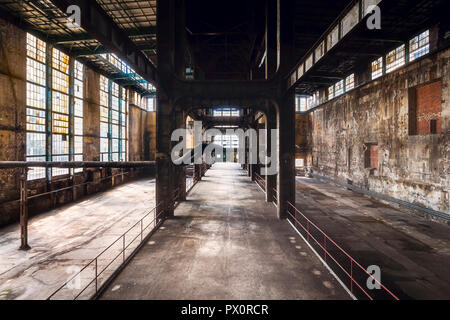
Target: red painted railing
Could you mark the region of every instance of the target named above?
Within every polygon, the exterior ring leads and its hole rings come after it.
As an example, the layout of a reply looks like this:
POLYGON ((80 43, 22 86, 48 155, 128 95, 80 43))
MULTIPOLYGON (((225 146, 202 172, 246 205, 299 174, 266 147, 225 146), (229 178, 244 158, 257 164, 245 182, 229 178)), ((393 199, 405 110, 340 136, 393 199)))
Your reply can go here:
POLYGON ((263 191, 267 190, 266 189, 266 180, 259 175, 260 174, 254 173, 255 177, 255 182, 260 186, 263 191))
POLYGON ((350 290, 355 296, 365 298, 371 300, 380 299, 399 300, 399 298, 377 279, 372 275, 359 263, 326 234, 315 224, 302 213, 294 206, 289 201, 287 211, 291 221, 297 229, 313 247, 322 253, 324 261, 331 267, 334 266, 334 271, 348 280, 350 286, 350 290), (366 283, 369 279, 380 286, 380 290, 369 290, 366 285, 360 283, 366 283))

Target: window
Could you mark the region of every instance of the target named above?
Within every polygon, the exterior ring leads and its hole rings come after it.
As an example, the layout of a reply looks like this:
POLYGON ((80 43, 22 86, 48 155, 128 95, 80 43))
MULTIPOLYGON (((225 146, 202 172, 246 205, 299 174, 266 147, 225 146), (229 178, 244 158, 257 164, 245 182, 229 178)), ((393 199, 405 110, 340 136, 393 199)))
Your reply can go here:
POLYGON ((213 116, 216 117, 239 117, 240 115, 240 110, 235 108, 221 108, 213 110, 213 116))
POLYGON ((334 87, 335 89, 334 85, 333 85, 329 87, 328 90, 328 100, 332 100, 334 97, 334 87))
POLYGON ((357 3, 349 12, 343 19, 341 23, 342 25, 341 33, 341 38, 343 37, 358 23, 359 19, 359 3, 357 3))
MULTIPOLYGON (((42 41, 27 33, 27 85, 26 102, 27 106, 26 111, 26 161, 46 161, 46 118, 47 114, 46 109, 46 67, 45 63, 46 59, 46 44, 42 41)), ((46 178, 46 172, 44 168, 32 168, 28 173, 28 180, 46 178)))
POLYGON ((156 110, 156 98, 152 97, 148 98, 147 99, 147 111, 150 112, 155 112, 156 110))
POLYGON ((334 96, 336 97, 342 95, 344 92, 344 80, 342 80, 338 82, 335 85, 335 89, 334 96))
MULTIPOLYGON (((53 49, 52 58, 52 161, 69 161, 69 57, 57 49, 53 49)), ((69 169, 53 168, 52 171, 52 176, 56 176, 69 174, 69 169)))
POLYGON ((296 101, 296 112, 306 112, 307 110, 307 103, 308 97, 304 96, 296 96, 295 103, 296 101))
MULTIPOLYGON (((27 115, 26 124, 27 124, 26 161, 68 161, 72 160, 79 161, 83 160, 83 65, 76 61, 71 65, 69 56, 54 48, 50 50, 44 42, 27 33, 27 84, 26 99, 27 107, 26 111, 27 115), (73 67, 73 79, 69 78, 73 67)), ((41 168, 35 168, 29 172, 28 179, 33 180, 69 174, 71 170, 59 168, 48 170, 41 168)), ((83 170, 78 169, 71 172, 75 173, 83 170)))
POLYGON ((442 87, 441 80, 418 87, 409 89, 409 131, 410 135, 418 135, 441 134, 442 130, 441 124, 442 122, 441 115, 442 117, 442 87))
POLYGON ((327 39, 327 50, 330 50, 333 46, 337 44, 339 40, 339 25, 338 25, 328 34, 327 39))
POLYGON ((304 73, 304 65, 303 63, 298 67, 297 72, 297 76, 299 80, 303 75, 304 73))
POLYGON ((100 80, 100 152, 102 161, 126 161, 128 154, 128 135, 127 131, 128 111, 128 102, 126 89, 122 87, 101 75, 100 80))
POLYGON ((388 73, 393 71, 397 69, 405 64, 405 45, 403 45, 393 50, 386 55, 386 72, 388 73))
POLYGON ((109 81, 105 76, 100 76, 100 149, 101 161, 109 161, 109 152, 110 148, 109 143, 109 137, 110 133, 109 124, 109 81))
POLYGON ((363 8, 364 8, 363 12, 363 16, 365 16, 371 13, 368 9, 372 6, 376 5, 382 0, 363 0, 363 8))
POLYGON ((355 83, 354 74, 352 74, 346 78, 345 81, 345 90, 346 92, 350 90, 354 89, 355 85, 355 83))
POLYGON ((383 59, 381 56, 380 58, 372 62, 372 80, 376 79, 382 76, 383 74, 383 59))
POLYGON ((319 61, 323 56, 325 53, 325 43, 323 40, 316 49, 315 52, 315 62, 319 61))
POLYGON ((236 149, 239 148, 239 139, 237 135, 221 135, 217 136, 214 136, 214 138, 213 143, 221 146, 226 149, 228 148, 232 148, 236 149))
POLYGON ((430 46, 429 41, 430 43, 429 34, 429 30, 428 30, 410 40, 409 44, 410 48, 409 50, 410 52, 410 56, 408 60, 413 61, 424 55, 428 54, 430 50, 430 46))
POLYGON ((312 67, 313 63, 313 56, 312 54, 306 59, 305 66, 305 72, 309 70, 312 67))
MULTIPOLYGON (((74 134, 73 147, 74 153, 73 157, 73 161, 83 161, 83 114, 84 116, 83 103, 84 93, 83 82, 84 72, 83 65, 76 60, 74 63, 74 97, 73 120, 73 136, 74 134)), ((83 172, 83 168, 74 169, 74 173, 83 172)))

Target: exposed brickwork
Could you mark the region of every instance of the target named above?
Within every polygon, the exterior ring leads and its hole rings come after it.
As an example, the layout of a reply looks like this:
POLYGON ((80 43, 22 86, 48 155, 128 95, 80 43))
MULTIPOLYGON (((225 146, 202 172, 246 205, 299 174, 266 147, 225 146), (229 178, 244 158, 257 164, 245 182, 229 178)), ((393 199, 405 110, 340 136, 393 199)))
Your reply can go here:
POLYGON ((417 134, 421 135, 426 134, 432 134, 431 126, 432 120, 436 120, 436 134, 440 134, 442 125, 441 123, 442 101, 442 88, 441 81, 437 81, 417 88, 417 134))
POLYGON ((448 89, 450 81, 450 50, 445 50, 371 82, 323 105, 309 113, 308 146, 310 150, 308 157, 308 164, 316 172, 345 182, 349 180, 358 186, 402 200, 450 214, 450 161, 450 93, 448 89), (422 110, 441 112, 441 120, 438 125, 438 134, 427 134, 417 135, 409 131, 411 125, 409 117, 409 102, 414 102, 409 93, 419 88, 419 104, 422 110), (368 165, 365 147, 378 144, 378 169, 374 171, 370 167, 375 165, 375 157, 368 165), (439 101, 442 109, 438 108, 439 101))

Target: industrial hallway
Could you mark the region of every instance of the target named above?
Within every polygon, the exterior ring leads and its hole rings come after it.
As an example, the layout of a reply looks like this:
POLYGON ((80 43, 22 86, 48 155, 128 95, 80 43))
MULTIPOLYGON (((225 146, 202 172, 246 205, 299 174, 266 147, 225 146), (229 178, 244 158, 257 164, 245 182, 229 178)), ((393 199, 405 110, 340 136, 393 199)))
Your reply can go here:
POLYGON ((196 185, 189 195, 187 201, 180 204, 175 211, 175 218, 167 220, 109 287, 102 298, 107 299, 246 299, 252 300, 263 299, 351 299, 348 295, 286 221, 278 221, 274 204, 264 202, 264 195, 255 183, 250 180, 238 164, 224 163, 217 163, 207 173, 203 180, 196 185))

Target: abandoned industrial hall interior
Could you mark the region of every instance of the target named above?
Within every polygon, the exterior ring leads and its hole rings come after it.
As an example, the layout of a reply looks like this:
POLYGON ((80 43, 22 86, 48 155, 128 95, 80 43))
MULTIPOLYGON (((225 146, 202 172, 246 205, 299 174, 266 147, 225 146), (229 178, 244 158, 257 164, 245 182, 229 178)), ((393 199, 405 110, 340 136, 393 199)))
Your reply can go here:
MULTIPOLYGON (((450 0, 125 0, 0 0, 0 300, 199 300, 204 301, 371 300, 450 300, 450 0)), ((267 315, 271 307, 246 304, 245 308, 197 309, 190 304, 182 313, 267 315)))

